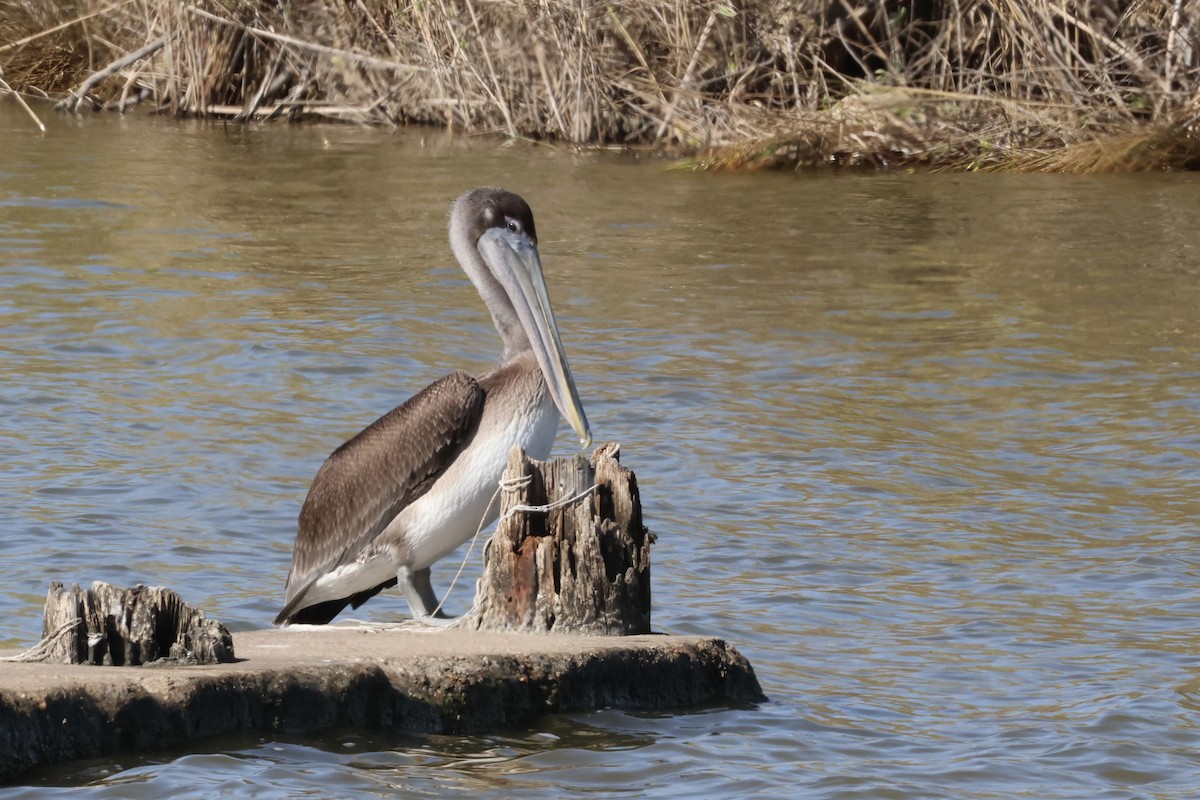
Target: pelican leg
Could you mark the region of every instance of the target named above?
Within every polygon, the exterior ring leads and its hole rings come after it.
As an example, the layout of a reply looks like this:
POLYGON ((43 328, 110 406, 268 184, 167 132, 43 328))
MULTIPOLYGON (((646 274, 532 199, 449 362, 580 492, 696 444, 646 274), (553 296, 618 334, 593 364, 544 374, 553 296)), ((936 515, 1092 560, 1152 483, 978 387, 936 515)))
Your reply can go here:
POLYGON ((403 590, 413 616, 423 622, 435 624, 442 620, 449 621, 453 619, 438 608, 438 601, 431 584, 431 569, 412 570, 403 566, 397 570, 397 579, 403 590))

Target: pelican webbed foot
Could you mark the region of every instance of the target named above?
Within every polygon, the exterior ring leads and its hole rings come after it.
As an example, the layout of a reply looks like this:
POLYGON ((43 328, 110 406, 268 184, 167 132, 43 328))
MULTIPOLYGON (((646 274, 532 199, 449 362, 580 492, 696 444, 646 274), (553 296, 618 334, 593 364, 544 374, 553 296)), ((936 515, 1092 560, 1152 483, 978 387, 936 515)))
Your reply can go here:
POLYGON ((419 570, 413 570, 402 565, 397 571, 397 580, 404 593, 414 619, 432 625, 448 625, 459 618, 451 617, 443 612, 431 585, 431 571, 429 567, 419 570))

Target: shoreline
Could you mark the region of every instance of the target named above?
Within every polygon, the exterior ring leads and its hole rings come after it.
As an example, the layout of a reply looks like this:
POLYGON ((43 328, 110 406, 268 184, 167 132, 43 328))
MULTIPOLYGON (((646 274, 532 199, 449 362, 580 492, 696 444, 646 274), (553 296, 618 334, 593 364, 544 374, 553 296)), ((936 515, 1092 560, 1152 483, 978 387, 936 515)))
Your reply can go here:
POLYGON ((15 92, 57 100, 65 110, 108 109, 249 122, 318 119, 377 126, 435 125, 456 133, 486 133, 588 148, 625 148, 666 155, 682 168, 730 170, 852 168, 974 171, 1119 172, 1200 168, 1200 20, 1171 0, 1150 0, 1127 12, 1104 0, 1081 10, 1036 0, 1019 16, 971 2, 918 9, 855 0, 827 9, 798 9, 783 0, 610 3, 479 3, 461 0, 399 8, 387 3, 316 1, 301 8, 248 0, 231 10, 213 1, 185 5, 153 0, 113 5, 94 0, 66 4, 35 0, 0 21, 0 75, 15 92))

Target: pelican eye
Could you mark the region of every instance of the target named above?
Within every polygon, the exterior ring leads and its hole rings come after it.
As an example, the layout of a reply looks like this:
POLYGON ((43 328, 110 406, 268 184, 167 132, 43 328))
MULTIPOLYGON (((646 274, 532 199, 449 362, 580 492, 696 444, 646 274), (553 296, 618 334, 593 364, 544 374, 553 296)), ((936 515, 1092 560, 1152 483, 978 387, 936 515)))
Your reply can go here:
POLYGON ((522 229, 521 225, 516 219, 509 218, 507 221, 507 230, 512 233, 517 234, 521 233, 522 229))

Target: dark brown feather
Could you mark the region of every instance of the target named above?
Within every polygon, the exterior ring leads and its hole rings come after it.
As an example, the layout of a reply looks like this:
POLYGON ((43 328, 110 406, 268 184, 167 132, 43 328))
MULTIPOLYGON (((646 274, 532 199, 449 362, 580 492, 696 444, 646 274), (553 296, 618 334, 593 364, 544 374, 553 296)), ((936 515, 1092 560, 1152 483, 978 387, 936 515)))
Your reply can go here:
MULTIPOLYGON (((367 427, 332 453, 318 471, 301 511, 285 605, 275 623, 308 621, 301 605, 314 580, 335 568, 355 561, 401 510, 423 495, 460 452, 473 434, 481 416, 485 395, 477 380, 460 370, 435 382, 367 427)), ((355 606, 387 586, 371 589, 355 606)), ((331 615, 330 619, 353 598, 346 598, 331 615)), ((322 618, 332 609, 312 608, 322 618)))

